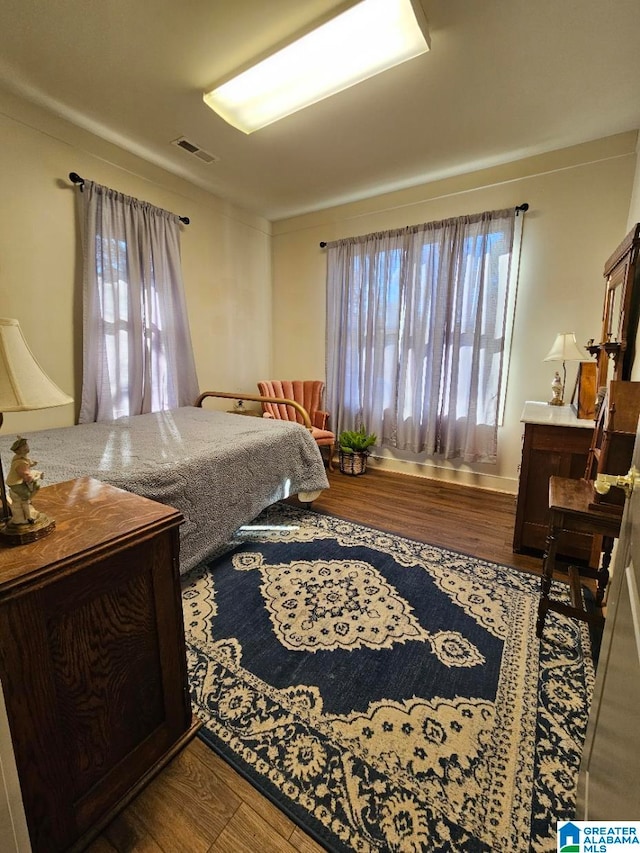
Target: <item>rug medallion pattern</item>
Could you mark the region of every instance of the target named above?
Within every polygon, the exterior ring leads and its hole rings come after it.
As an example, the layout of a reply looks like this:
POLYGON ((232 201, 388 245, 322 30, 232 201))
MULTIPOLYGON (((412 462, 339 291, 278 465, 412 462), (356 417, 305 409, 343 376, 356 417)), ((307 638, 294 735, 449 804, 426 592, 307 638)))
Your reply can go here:
POLYGON ((331 518, 277 504, 239 534, 235 549, 209 566, 196 569, 184 579, 183 598, 193 707, 206 725, 205 739, 331 851, 495 851, 555 850, 555 820, 571 816, 579 758, 593 680, 588 633, 581 624, 550 615, 543 644, 534 638, 539 581, 515 570, 331 518))
POLYGON ((293 564, 271 565, 266 562, 262 553, 245 553, 234 554, 232 561, 234 568, 242 571, 260 569, 263 581, 261 587, 264 602, 270 614, 274 632, 284 647, 312 651, 319 649, 391 648, 396 643, 411 640, 429 641, 435 655, 447 666, 475 666, 485 661, 471 643, 458 632, 440 631, 433 636, 423 629, 413 615, 409 605, 372 565, 360 561, 334 560, 297 561, 293 564))

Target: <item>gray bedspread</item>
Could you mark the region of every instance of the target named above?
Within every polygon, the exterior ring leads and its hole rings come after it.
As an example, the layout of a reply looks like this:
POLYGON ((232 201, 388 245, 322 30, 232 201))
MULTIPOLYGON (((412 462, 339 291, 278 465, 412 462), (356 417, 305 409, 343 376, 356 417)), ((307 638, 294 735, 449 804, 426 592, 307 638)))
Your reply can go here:
MULTIPOLYGON (((44 485, 85 476, 89 476, 178 509, 186 519, 181 528, 180 572, 184 573, 222 548, 238 528, 254 519, 266 506, 289 495, 325 489, 329 486, 319 449, 309 432, 298 424, 186 407, 169 411, 123 418, 113 421, 24 433, 30 444, 30 455, 44 475, 44 485)), ((15 439, 13 435, 0 437, 0 451, 6 473, 11 456, 10 446, 15 439)))

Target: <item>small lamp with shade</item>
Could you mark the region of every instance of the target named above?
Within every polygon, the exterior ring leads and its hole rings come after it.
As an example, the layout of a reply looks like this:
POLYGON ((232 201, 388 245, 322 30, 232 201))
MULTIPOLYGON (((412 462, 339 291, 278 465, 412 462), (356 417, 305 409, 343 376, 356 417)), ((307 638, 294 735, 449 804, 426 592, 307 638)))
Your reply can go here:
POLYGON ((556 371, 551 387, 553 396, 548 405, 561 406, 565 405, 563 397, 566 385, 566 361, 586 361, 589 357, 578 345, 574 333, 561 332, 557 334, 556 338, 551 348, 544 361, 551 361, 562 362, 563 375, 561 379, 559 372, 556 371))
MULTIPOLYGON (((45 373, 30 350, 17 320, 0 317, 0 428, 3 424, 3 412, 31 411, 73 403, 73 399, 59 388, 45 373)), ((8 479, 10 483, 14 470, 26 472, 25 482, 31 487, 27 491, 20 488, 26 484, 17 482, 11 490, 20 506, 16 505, 14 513, 10 509, 6 492, 4 474, 0 463, 0 497, 1 501, 0 538, 6 544, 25 544, 43 537, 52 531, 55 526, 55 521, 31 507, 31 494, 36 492, 42 472, 26 471, 33 465, 28 458, 28 443, 19 435, 12 447, 15 455, 8 479)), ((22 479, 19 475, 16 480, 22 479)))

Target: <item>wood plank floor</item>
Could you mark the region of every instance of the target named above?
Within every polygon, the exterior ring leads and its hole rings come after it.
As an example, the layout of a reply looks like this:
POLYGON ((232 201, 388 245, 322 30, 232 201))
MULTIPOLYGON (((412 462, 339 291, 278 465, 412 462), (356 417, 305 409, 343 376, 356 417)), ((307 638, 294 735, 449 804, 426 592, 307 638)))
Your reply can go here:
MULTIPOLYGON (((251 853, 318 853, 323 849, 197 738, 183 750, 103 832, 89 849, 92 853, 251 853)), ((316 510, 532 572, 539 573, 541 558, 512 554, 512 542, 516 499, 512 496, 371 469, 363 476, 352 477, 336 471, 329 475, 331 486, 313 505, 316 510)))

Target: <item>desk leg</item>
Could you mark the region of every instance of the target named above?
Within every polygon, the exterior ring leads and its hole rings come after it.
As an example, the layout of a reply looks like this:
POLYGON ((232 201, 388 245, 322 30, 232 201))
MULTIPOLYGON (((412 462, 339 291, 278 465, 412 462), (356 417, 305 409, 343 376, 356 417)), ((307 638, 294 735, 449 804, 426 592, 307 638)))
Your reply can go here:
POLYGON ((614 537, 603 537, 602 550, 602 565, 596 575, 597 581, 596 602, 597 606, 602 606, 610 575, 609 570, 614 542, 614 537))
POLYGON ((557 544, 558 532, 551 518, 546 545, 546 549, 543 559, 541 583, 541 589, 536 626, 536 634, 538 638, 542 637, 545 619, 549 606, 549 596, 557 549, 557 544))

